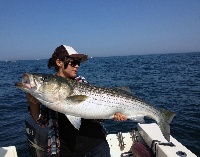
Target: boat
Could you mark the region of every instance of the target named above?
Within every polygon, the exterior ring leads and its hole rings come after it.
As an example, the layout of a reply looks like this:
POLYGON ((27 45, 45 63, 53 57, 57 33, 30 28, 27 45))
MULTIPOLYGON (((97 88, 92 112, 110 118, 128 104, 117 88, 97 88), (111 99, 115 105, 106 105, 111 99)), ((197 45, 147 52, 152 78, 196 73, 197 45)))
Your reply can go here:
MULTIPOLYGON (((133 157, 140 153, 142 154, 142 150, 146 149, 153 155, 151 156, 162 157, 174 157, 178 156, 185 157, 198 157, 174 138, 174 137, 170 136, 170 142, 167 141, 162 134, 157 124, 155 123, 146 124, 142 124, 138 123, 136 128, 135 128, 129 132, 119 132, 116 134, 108 134, 106 138, 110 147, 111 157, 133 157), (142 145, 141 150, 137 150, 137 145, 142 145)), ((47 136, 48 132, 48 128, 42 128, 35 123, 31 116, 28 116, 25 121, 26 125, 26 132, 28 139, 28 145, 29 151, 31 154, 35 154, 39 157, 41 157, 38 155, 45 156, 46 150, 47 136)))
POLYGON ((140 156, 138 157, 151 157, 149 156, 156 157, 198 157, 179 142, 173 137, 170 134, 170 142, 167 141, 162 134, 159 127, 156 123, 144 124, 137 123, 137 128, 136 128, 129 132, 124 133, 120 132, 116 134, 110 134, 107 136, 107 140, 109 144, 111 153, 111 157, 134 157, 138 155, 140 156), (145 149, 145 154, 143 154, 145 149))
MULTIPOLYGON (((119 132, 115 134, 108 134, 106 138, 108 142, 110 149, 111 157, 168 157, 198 157, 188 149, 173 137, 170 134, 170 143, 165 139, 160 130, 158 125, 156 123, 142 124, 138 123, 137 126, 128 132, 119 132)), ((28 149, 29 153, 33 156, 42 157, 46 156, 47 145, 46 147, 47 140, 48 128, 42 128, 34 121, 30 115, 25 120, 27 140, 28 144, 28 149)), ((4 155, 5 148, 0 148, 0 157, 17 157, 16 149, 13 145, 10 149, 6 148, 7 152, 12 153, 8 155, 4 155)))
POLYGON ((4 60, 7 62, 16 62, 16 60, 4 60))
POLYGON ((0 147, 0 157, 17 157, 17 153, 16 148, 15 146, 8 146, 6 147, 0 147))

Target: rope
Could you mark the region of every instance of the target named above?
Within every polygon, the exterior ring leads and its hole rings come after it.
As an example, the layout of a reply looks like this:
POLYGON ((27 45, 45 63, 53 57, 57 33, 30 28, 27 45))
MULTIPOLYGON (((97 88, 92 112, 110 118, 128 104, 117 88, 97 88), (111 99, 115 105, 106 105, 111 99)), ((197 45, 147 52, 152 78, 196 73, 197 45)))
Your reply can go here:
POLYGON ((29 144, 30 145, 28 146, 33 147, 41 151, 45 151, 47 150, 43 148, 34 143, 30 140, 28 138, 29 144))

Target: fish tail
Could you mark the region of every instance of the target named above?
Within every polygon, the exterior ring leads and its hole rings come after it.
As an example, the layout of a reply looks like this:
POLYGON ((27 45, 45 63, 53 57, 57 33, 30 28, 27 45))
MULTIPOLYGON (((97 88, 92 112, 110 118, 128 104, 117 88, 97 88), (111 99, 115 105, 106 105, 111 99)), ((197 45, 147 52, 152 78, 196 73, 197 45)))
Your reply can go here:
POLYGON ((163 118, 166 123, 170 124, 172 120, 175 115, 175 113, 171 111, 163 109, 160 110, 163 118))
POLYGON ((163 135, 167 141, 170 141, 170 127, 169 123, 170 124, 172 120, 175 115, 175 113, 171 111, 162 109, 161 112, 161 116, 162 116, 159 122, 158 121, 159 128, 160 126, 161 131, 163 134, 163 135))

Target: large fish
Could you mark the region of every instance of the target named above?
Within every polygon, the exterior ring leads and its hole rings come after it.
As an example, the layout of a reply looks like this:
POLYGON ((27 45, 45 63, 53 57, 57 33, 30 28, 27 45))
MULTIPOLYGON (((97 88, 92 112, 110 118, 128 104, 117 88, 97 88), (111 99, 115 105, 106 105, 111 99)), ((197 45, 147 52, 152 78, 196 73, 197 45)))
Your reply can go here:
POLYGON ((25 73, 22 77, 22 81, 15 84, 20 89, 31 94, 43 104, 49 108, 56 111, 60 112, 66 115, 75 128, 79 129, 81 122, 81 118, 90 119, 113 119, 115 112, 120 112, 128 118, 137 120, 142 118, 146 116, 155 120, 159 126, 166 140, 170 141, 170 124, 175 114, 170 111, 162 109, 158 109, 149 104, 142 100, 134 96, 129 92, 124 90, 99 87, 91 85, 78 82, 70 79, 66 79, 55 75, 49 74, 37 74, 35 73, 31 74, 25 73))

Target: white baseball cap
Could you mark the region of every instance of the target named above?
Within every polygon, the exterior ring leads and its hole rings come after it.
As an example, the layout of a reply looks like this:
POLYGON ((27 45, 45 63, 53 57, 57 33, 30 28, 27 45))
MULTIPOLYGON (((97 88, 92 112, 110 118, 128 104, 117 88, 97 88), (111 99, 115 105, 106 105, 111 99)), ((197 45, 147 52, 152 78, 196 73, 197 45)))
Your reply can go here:
POLYGON ((65 55, 73 58, 80 58, 81 60, 81 62, 87 61, 88 59, 88 55, 82 54, 80 54, 73 49, 73 47, 65 45, 62 45, 58 47, 62 47, 66 50, 65 55))

